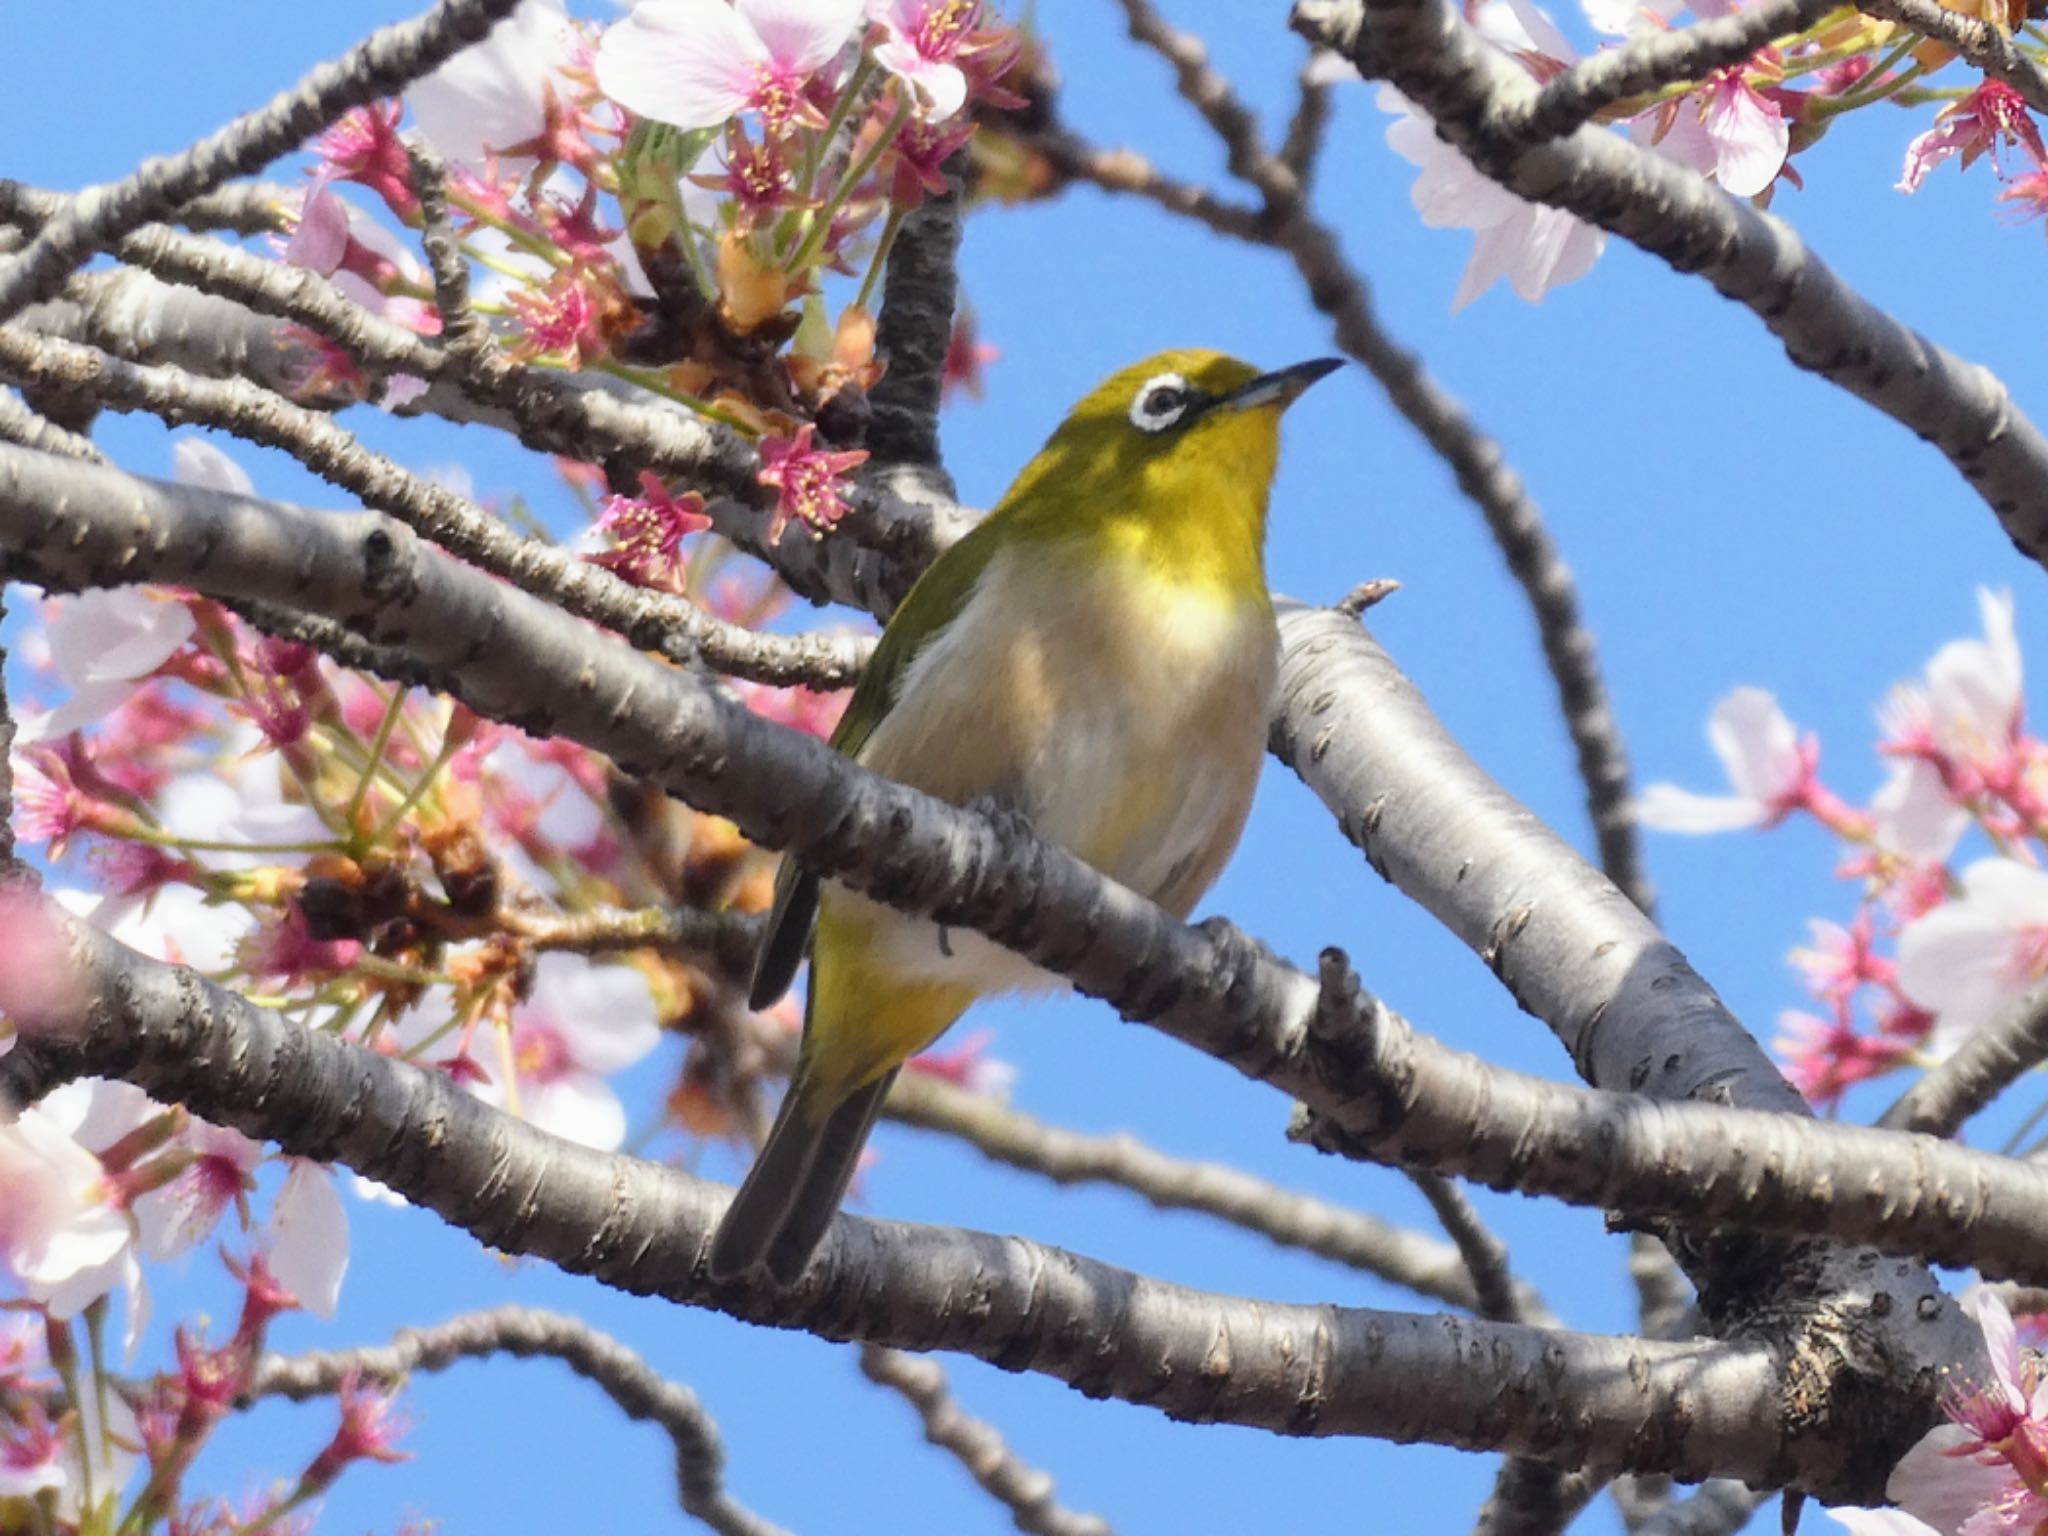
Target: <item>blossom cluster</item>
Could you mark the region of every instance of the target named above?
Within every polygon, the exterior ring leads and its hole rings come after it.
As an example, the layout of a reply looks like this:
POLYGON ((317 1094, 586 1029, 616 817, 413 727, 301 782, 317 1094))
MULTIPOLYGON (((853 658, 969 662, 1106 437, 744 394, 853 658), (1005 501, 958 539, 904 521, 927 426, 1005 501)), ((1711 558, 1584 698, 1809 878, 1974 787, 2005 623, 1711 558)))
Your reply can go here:
MULTIPOLYGON (((1798 160, 1844 115, 1882 103, 1911 108, 1937 105, 1933 123, 1907 146, 1898 190, 1914 192, 1934 165, 1955 156, 1964 167, 1988 157, 2005 185, 1999 198, 2030 216, 2048 212, 2048 155, 2029 109, 2013 87, 1985 76, 1968 85, 1936 84, 1932 78, 1955 59, 1952 50, 1898 24, 1849 11, 1833 13, 1802 33, 1770 43, 1742 62, 1623 103, 1600 116, 1601 123, 1705 176, 1729 195, 1768 204, 1780 182, 1803 186, 1798 160)), ((1452 301, 1460 309, 1501 279, 1528 302, 1589 272, 1603 250, 1604 234, 1562 210, 1527 202, 1481 173, 1439 136, 1427 113, 1389 86, 1380 89, 1378 104, 1396 118, 1386 129, 1387 145, 1419 170, 1410 196, 1425 225, 1473 230, 1475 244, 1452 301)), ((1580 52, 1534 0, 1466 0, 1467 18, 1482 41, 1516 62, 1540 83, 1580 62, 1580 52)), ((1585 22, 1612 44, 1738 11, 1740 0, 1581 0, 1585 22)), ((1952 8, 1991 21, 2025 53, 2040 45, 2013 30, 2024 18, 2000 4, 1957 3, 1952 8)), ((1350 71, 1332 57, 1322 66, 1330 76, 1350 71)))
MULTIPOLYGON (((535 740, 419 691, 369 681, 300 646, 260 636, 217 604, 171 588, 127 588, 52 598, 17 654, 27 665, 11 766, 18 845, 44 864, 57 903, 144 954, 187 965, 311 1028, 438 1072, 493 1105, 562 1138, 610 1151, 636 1138, 620 1085, 672 1034, 685 1046, 645 1131, 737 1139, 732 986, 658 940, 659 915, 673 911, 760 913, 770 900, 773 863, 724 820, 691 812, 571 742, 535 740)), ((331 1317, 348 1263, 348 1219, 332 1173, 113 1082, 85 1080, 0 1123, 0 1297, 54 1340, 123 1310, 125 1350, 135 1350, 149 1313, 145 1265, 225 1242, 246 1295, 331 1317)), ((76 1497, 86 1483, 109 1497, 140 1476, 140 1524, 175 1519, 196 1532, 214 1518, 171 1497, 220 1407, 244 1389, 260 1341, 254 1332, 216 1350, 181 1332, 161 1411, 104 1432, 77 1407, 114 1368, 96 1356, 46 1393, 0 1366, 0 1527, 9 1528, 16 1497, 37 1503, 41 1529, 99 1529, 76 1497), (101 1443, 122 1455, 86 1472, 101 1443)), ((598 497, 592 474, 570 466, 565 477, 596 506, 611 547, 592 556, 740 626, 768 625, 791 597, 786 587, 717 540, 692 544, 689 502, 650 480, 640 498, 598 497)), ((36 899, 0 887, 0 1051, 72 1025, 81 1009, 56 925, 36 899)), ((351 1390, 342 1416, 370 1449, 312 1466, 262 1510, 220 1516, 222 1531, 260 1516, 283 1529, 348 1460, 377 1459, 381 1396, 351 1390)), ((755 711, 821 737, 834 729, 844 697, 747 684, 735 690, 755 711)), ((174 446, 175 478, 248 494, 251 478, 209 442, 187 437, 174 446)), ((980 1091, 1001 1092, 1003 1070, 974 1042, 912 1065, 980 1091)), ((792 1049, 798 1008, 787 1001, 758 1023, 756 1044, 792 1049)), ((146 1389, 123 1377, 115 1400, 136 1401, 146 1389)), ((396 1198, 358 1179, 359 1197, 396 1198)))
MULTIPOLYGON (((549 367, 603 371, 726 423, 761 443, 763 485, 777 492, 775 532, 792 523, 820 535, 845 515, 841 479, 864 459, 868 390, 880 375, 870 311, 877 280, 906 215, 947 186, 945 167, 974 141, 973 107, 1019 104, 1001 85, 1021 46, 982 0, 647 0, 602 31, 569 19, 561 0, 526 0, 487 38, 394 100, 354 110, 324 135, 284 259, 322 274, 378 316, 431 336, 443 326, 423 267, 385 225, 339 195, 347 184, 366 189, 399 224, 417 229, 424 217, 407 152, 408 131, 446 165, 462 249, 472 267, 471 304, 512 358, 549 367), (851 286, 835 317, 828 312, 828 279, 851 286)), ((659 487, 616 513, 627 543, 657 542, 702 526, 688 492, 659 487), (682 512, 655 528, 640 508, 682 512)), ((362 398, 371 384, 335 341, 302 331, 301 392, 331 399, 362 398)), ((379 403, 397 409, 421 395, 425 380, 387 378, 379 403)), ((971 389, 977 349, 960 347, 957 382, 971 389)), ((647 562, 628 554, 614 568, 637 580, 647 562)))
POLYGON ((1856 885, 1859 906, 1848 924, 1816 920, 1808 943, 1791 957, 1819 1008, 1784 1013, 1777 1047, 1792 1079, 1815 1105, 1833 1106, 1854 1083, 1942 1059, 1975 1034, 2007 1017, 2048 969, 2048 746, 2025 727, 2022 666, 2008 593, 1978 593, 1983 635, 1943 645, 1918 679, 1896 686, 1878 714, 1887 776, 1865 806, 1851 806, 1822 783, 1818 741, 1797 731, 1771 694, 1740 688, 1714 706, 1707 733, 1730 781, 1729 794, 1701 795, 1663 784, 1647 787, 1637 808, 1644 824, 1671 832, 1702 833, 1776 825, 1794 816, 1810 817, 1842 842, 1841 875, 1856 885), (1980 843, 1984 855, 1960 862, 1959 851, 1980 843))

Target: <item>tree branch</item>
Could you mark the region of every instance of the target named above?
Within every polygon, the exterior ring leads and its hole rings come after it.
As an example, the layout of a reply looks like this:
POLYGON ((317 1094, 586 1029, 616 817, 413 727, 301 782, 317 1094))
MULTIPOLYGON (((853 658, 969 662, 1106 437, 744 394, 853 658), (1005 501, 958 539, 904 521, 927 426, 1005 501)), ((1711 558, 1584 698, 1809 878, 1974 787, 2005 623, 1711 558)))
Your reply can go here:
POLYGON ((1528 146, 1513 132, 1538 90, 1517 64, 1480 42, 1444 0, 1295 0, 1294 25, 1312 41, 1337 48, 1369 75, 1383 75, 1432 116, 1440 132, 1481 171, 1522 198, 1563 209, 1630 241, 1682 272, 1701 274, 1726 297, 1748 306, 1781 341, 1794 364, 1850 392, 1935 445, 1985 500, 2015 544, 2037 562, 2048 563, 2048 442, 1993 373, 1926 340, 1862 297, 1806 248, 1789 225, 1719 191, 1692 171, 1602 129, 1584 127, 1554 141, 1528 146))
MULTIPOLYGON (((1896 1133, 1575 1089, 1522 1077, 1418 1037, 1375 997, 1315 983, 1219 920, 1190 928, 1019 826, 991 821, 869 774, 816 740, 753 715, 688 673, 650 660, 542 602, 459 564, 377 514, 309 516, 255 499, 137 479, 0 445, 0 545, 13 575, 60 589, 150 577, 222 596, 294 602, 408 651, 481 715, 578 742, 836 880, 908 912, 980 931, 1119 1009, 1305 1101, 1320 1145, 1647 1217, 1857 1241, 1942 1259, 1973 1258, 1990 1273, 2030 1279, 2048 1259, 2048 1171, 1896 1133)), ((1614 1014, 1688 991, 1683 961, 1660 939, 1613 966, 1610 954, 1566 968, 1571 981, 1607 980, 1608 1028, 1588 1030, 1596 1062, 1623 1031, 1614 1014), (1637 967, 1668 979, 1654 988, 1632 974, 1637 967)), ((1708 993, 1679 1008, 1712 1035, 1717 1018, 1748 1051, 1756 1051, 1708 993)), ((1684 1081, 1668 1069, 1643 1075, 1641 1092, 1670 1092, 1684 1081)), ((1935 1288, 1902 1269, 1891 1283, 1935 1288)), ((1735 1072, 1725 1092, 1754 1096, 1735 1072)))
POLYGON ((459 556, 673 661, 702 661, 732 676, 832 690, 855 682, 873 642, 853 635, 818 633, 787 635, 757 632, 718 619, 685 600, 633 586, 608 571, 539 540, 520 535, 453 491, 406 471, 324 416, 239 379, 206 379, 170 367, 131 363, 68 341, 0 328, 0 373, 37 389, 64 391, 123 410, 147 411, 173 421, 197 421, 285 451, 328 481, 386 512, 459 556))
POLYGON ((1501 129, 1532 145, 1569 135, 1610 107, 1673 83, 1703 79, 1717 70, 1740 63, 1776 38, 1802 32, 1839 7, 1834 0, 1762 0, 1746 9, 1670 31, 1649 33, 1579 61, 1543 85, 1501 129))
POLYGON ((859 1350, 860 1369, 868 1379, 899 1394, 917 1413, 927 1442, 953 1455, 981 1488, 1006 1507, 1017 1530, 1040 1536, 1110 1536, 1110 1525, 1100 1517, 1069 1510, 1057 1502, 1051 1476, 1022 1462, 993 1426, 966 1413, 948 1390, 945 1374, 935 1361, 899 1350, 870 1345, 859 1350))
POLYGON ((939 495, 950 502, 955 493, 939 454, 938 420, 957 299, 957 255, 961 240, 960 171, 949 161, 944 195, 929 195, 905 217, 889 254, 876 339, 876 355, 887 367, 870 394, 874 417, 866 438, 877 464, 910 467, 939 495))
POLYGON ((2016 89, 2034 110, 2048 113, 2048 73, 1994 26, 1975 17, 1946 9, 1934 0, 1872 0, 1865 14, 1893 21, 1954 47, 1974 67, 2016 89))
POLYGON ((296 1401, 333 1394, 351 1377, 366 1377, 395 1387, 414 1372, 438 1373, 460 1361, 504 1354, 520 1359, 555 1358, 601 1389, 630 1420, 657 1424, 673 1442, 679 1499, 682 1509, 724 1536, 787 1536, 784 1532, 735 1502, 724 1488, 724 1449, 715 1423, 693 1391, 662 1378, 627 1346, 574 1317, 514 1304, 462 1315, 432 1328, 402 1328, 389 1345, 284 1357, 270 1354, 259 1361, 245 1402, 278 1395, 296 1401))
MULTIPOLYGON (((1125 1134, 1090 1136, 1047 1123, 983 1095, 972 1094, 925 1074, 905 1073, 897 1079, 883 1110, 895 1122, 958 1137, 991 1159, 1046 1177, 1058 1184, 1107 1183, 1129 1189, 1160 1209, 1197 1211, 1260 1234, 1277 1243, 1319 1255, 1467 1311, 1478 1310, 1478 1294, 1457 1249, 1369 1214, 1280 1187, 1223 1163, 1174 1159, 1125 1134)), ((1519 1306, 1541 1305, 1525 1290, 1516 1296, 1519 1306)))
POLYGON ((1972 1036, 1948 1058, 1934 1065, 1877 1121, 1881 1127, 1954 1137, 1966 1121, 2026 1073, 2048 1060, 2048 985, 2037 985, 2002 1019, 1972 1036))
POLYGON ((1776 1358, 1761 1342, 1664 1344, 1349 1308, 1241 1301, 1189 1290, 1016 1239, 839 1216, 803 1280, 786 1291, 708 1282, 704 1256, 728 1191, 677 1170, 564 1142, 488 1106, 438 1074, 345 1043, 256 1006, 184 969, 144 959, 102 934, 52 912, 67 934, 91 1003, 79 1033, 47 1036, 0 1059, 0 1082, 19 1084, 24 1054, 43 1058, 42 1076, 109 1074, 299 1155, 342 1163, 433 1210, 497 1250, 535 1256, 637 1294, 656 1294, 768 1325, 914 1350, 953 1350, 1201 1422, 1236 1422, 1296 1435, 1372 1435, 1542 1455, 1569 1462, 1796 1480, 1840 1497, 1870 1493, 1890 1464, 1847 1467, 1848 1448, 1815 1436, 1788 1435, 1780 1422, 1776 1358))
POLYGON ((54 294, 68 276, 95 251, 107 248, 122 235, 237 176, 251 174, 296 147, 354 107, 393 94, 487 34, 519 0, 442 0, 430 11, 410 21, 382 28, 339 59, 316 67, 293 88, 172 157, 147 160, 126 179, 86 189, 67 212, 50 222, 24 250, 0 261, 0 323, 30 304, 54 294))

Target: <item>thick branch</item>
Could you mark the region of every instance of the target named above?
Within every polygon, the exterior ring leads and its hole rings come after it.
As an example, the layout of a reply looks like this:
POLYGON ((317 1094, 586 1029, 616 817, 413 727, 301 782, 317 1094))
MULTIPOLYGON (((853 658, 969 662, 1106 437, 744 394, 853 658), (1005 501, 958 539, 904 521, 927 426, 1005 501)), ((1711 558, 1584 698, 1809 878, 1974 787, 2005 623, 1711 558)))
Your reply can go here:
MULTIPOLYGON (((1378 1000, 1318 986, 1222 922, 1190 928, 1017 825, 997 824, 870 775, 813 739, 755 716, 703 683, 431 549, 400 525, 373 514, 310 516, 266 502, 159 483, 0 445, 0 550, 12 551, 10 573, 60 588, 148 577, 227 597, 291 601, 408 650, 481 715, 583 743, 772 848, 792 850, 821 873, 910 912, 981 931, 1120 1009, 1306 1102, 1318 1116, 1317 1139, 1346 1150, 1632 1214, 1858 1241, 1943 1259, 1973 1258, 1992 1274, 2032 1278, 2048 1260, 2048 1172, 1918 1137, 1576 1089, 1517 1076, 1418 1037, 1378 1000)), ((1637 1028, 1616 1016, 1675 992, 1713 1048, 1641 1075, 1640 1092, 1679 1093, 1704 1057, 1730 1066, 1726 1093, 1758 1096, 1737 1066, 1741 1047, 1762 1058, 1661 939, 1622 956, 1578 955, 1570 923, 1555 937, 1570 962, 1558 976, 1580 987, 1603 977, 1610 989, 1605 1027, 1583 1030, 1596 1066, 1637 1028)), ((1532 954, 1526 977, 1550 985, 1532 954)))
POLYGON ((945 194, 928 197, 905 217, 889 255, 876 339, 876 355, 887 367, 871 393, 873 419, 866 439, 877 463, 910 466, 933 478, 934 487, 951 500, 954 488, 943 470, 938 441, 938 420, 957 297, 957 253, 962 238, 959 169, 949 165, 945 194))
MULTIPOLYGON (((956 1351, 1199 1422, 1236 1422, 1296 1435, 1371 1435, 1522 1452, 1570 1462, 1812 1482, 1837 1495, 1869 1492, 1882 1468, 1843 1480, 1840 1448, 1781 1430, 1775 1357, 1759 1343, 1648 1343, 1438 1317, 1236 1300, 1152 1280, 1018 1239, 840 1216, 803 1280, 787 1291, 710 1284, 703 1276, 710 1235, 728 1192, 678 1170, 560 1141, 475 1099, 442 1076, 314 1032, 180 969, 142 958, 99 932, 66 922, 92 1003, 75 1039, 43 1042, 30 1054, 62 1057, 61 1071, 119 1076, 220 1123, 364 1173, 505 1252, 533 1255, 631 1292, 711 1307, 748 1321, 906 1349, 956 1351)), ((15 1079, 20 1049, 0 1061, 0 1079, 15 1079)))
POLYGON ((1855 292, 1806 248, 1790 225, 1726 195, 1684 166, 1599 128, 1585 127, 1554 141, 1528 146, 1514 132, 1538 89, 1518 65, 1481 42, 1444 0, 1303 0, 1296 0, 1294 24, 1314 41, 1338 48, 1365 72, 1384 75, 1433 117, 1440 132, 1480 170, 1521 197, 1571 212, 1712 283, 1724 296, 1748 306, 1781 341, 1793 363, 1854 394, 1936 446, 1986 501, 2015 545, 2038 562, 2048 563, 2048 442, 1994 374, 1921 337, 1855 292))
POLYGON ((125 180, 85 189, 66 213, 49 223, 24 250, 0 262, 0 322, 9 319, 27 305, 54 294, 66 278, 94 252, 108 247, 122 235, 237 176, 251 174, 296 147, 354 107, 397 93, 488 33, 519 0, 441 0, 432 10, 413 20, 380 29, 340 59, 316 67, 293 88, 172 157, 147 160, 125 180))
POLYGON ((334 1393, 353 1375, 396 1386, 413 1372, 437 1373, 460 1361, 504 1354, 520 1359, 555 1358, 603 1390, 629 1419, 656 1424, 673 1442, 681 1508, 724 1536, 787 1536, 737 1503, 723 1488, 724 1450, 716 1425, 693 1391, 662 1378, 624 1344, 572 1316, 509 1305, 460 1316, 433 1328, 401 1328, 389 1345, 285 1357, 267 1355, 257 1367, 248 1397, 282 1396, 297 1401, 334 1393))
POLYGON ((1807 1114, 1803 1101, 1683 956, 1639 909, 1471 761, 1433 716, 1422 696, 1359 624, 1334 611, 1288 606, 1282 613, 1283 657, 1273 736, 1274 752, 1304 779, 1379 873, 1433 914, 1477 953, 1521 1005, 1552 1028, 1585 1081, 1602 1088, 1807 1114))

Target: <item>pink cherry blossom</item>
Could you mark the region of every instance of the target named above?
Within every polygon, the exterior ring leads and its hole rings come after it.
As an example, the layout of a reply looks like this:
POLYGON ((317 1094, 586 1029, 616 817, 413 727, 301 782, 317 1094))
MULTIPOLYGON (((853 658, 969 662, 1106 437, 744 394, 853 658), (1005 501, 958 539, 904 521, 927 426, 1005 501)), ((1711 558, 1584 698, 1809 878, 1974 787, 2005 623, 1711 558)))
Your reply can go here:
POLYGON ((768 437, 759 442, 759 483, 778 491, 778 501, 769 532, 770 543, 777 541, 791 520, 803 524, 817 537, 835 525, 848 511, 839 494, 837 479, 868 459, 867 450, 827 451, 812 447, 815 426, 805 422, 794 438, 768 437))
POLYGON ((1889 776, 1872 803, 1879 845, 1927 862, 1945 859, 1970 822, 1972 801, 1988 795, 2035 821, 2042 813, 2028 744, 2022 732, 2023 674, 2010 594, 1979 589, 1978 602, 1986 637, 1948 642, 1931 658, 1921 681, 1898 685, 1878 713, 1884 734, 1880 750, 1893 760, 1889 776))
POLYGON ((411 186, 410 160, 395 128, 402 112, 397 101, 373 103, 350 110, 316 140, 313 148, 320 161, 315 186, 334 180, 355 182, 373 190, 400 218, 412 218, 419 206, 411 186))
POLYGON ((2048 1388, 2033 1358, 2022 1353, 2008 1308, 1993 1289, 1979 1283, 1964 1293, 1959 1304, 1981 1329, 1992 1379, 1944 1387, 1941 1406, 1951 1422, 1933 1429, 1900 1460, 1887 1482, 1886 1497, 1941 1536, 2018 1536, 2038 1530, 2048 1518, 2048 1496, 2039 1491, 2048 1480, 2048 1388))
POLYGON ((942 121, 958 113, 966 100, 968 86, 965 74, 954 61, 981 17, 981 0, 867 0, 867 17, 885 28, 887 38, 874 49, 875 61, 908 84, 916 93, 928 121, 942 121))
POLYGON ((195 623, 185 604, 137 587, 125 587, 52 599, 47 630, 51 663, 70 695, 52 711, 23 722, 20 734, 23 743, 66 735, 105 716, 178 651, 194 633, 195 623))
POLYGON ((55 1318, 69 1318, 125 1280, 133 1264, 133 1229, 116 1202, 101 1162, 37 1108, 31 1108, 0 1128, 0 1261, 30 1299, 45 1304, 55 1318))
POLYGON ((1948 103, 1936 114, 1935 126, 1910 141, 1897 191, 1912 194, 1934 166, 1959 153, 1964 170, 1987 151, 2003 176, 2003 150, 2016 145, 2024 148, 2035 169, 2048 165, 2048 151, 2020 93, 2010 85, 1987 77, 1961 99, 1948 103))
POLYGON ((1789 127, 1779 106, 1749 84, 1740 66, 1718 72, 1698 91, 1635 119, 1629 131, 1640 142, 1649 143, 1667 156, 1713 179, 1733 196, 1751 197, 1769 188, 1784 165, 1789 147, 1789 127))
POLYGON ((612 1151, 624 1142, 627 1126, 624 1108, 605 1078, 634 1064, 655 1048, 661 1034, 646 981, 628 966, 594 964, 580 956, 550 952, 538 961, 530 998, 514 1011, 499 1060, 478 1047, 492 1077, 476 1086, 479 1096, 497 1105, 516 1108, 521 1117, 564 1139, 612 1151), (515 1081, 506 1084, 507 1069, 515 1081))
POLYGON ((587 558, 634 584, 679 593, 683 590, 681 543, 687 535, 711 528, 702 496, 690 490, 673 495, 659 477, 648 471, 640 472, 640 497, 609 496, 602 508, 595 528, 611 540, 611 547, 587 558))
POLYGON ((644 0, 604 34, 595 57, 596 78, 606 95, 641 116, 688 129, 715 127, 745 110, 757 111, 772 133, 780 133, 800 118, 816 115, 803 94, 810 80, 834 60, 850 38, 860 15, 860 0, 644 0))
POLYGON ((264 1157, 262 1147, 237 1131, 192 1118, 172 1145, 175 1155, 191 1158, 188 1166, 176 1178, 138 1198, 132 1206, 144 1250, 152 1259, 165 1260, 187 1251, 209 1235, 229 1207, 240 1200, 253 1185, 252 1174, 264 1157))
POLYGON ((66 1438, 49 1420, 40 1401, 30 1398, 7 1415, 0 1415, 0 1499, 33 1499, 41 1492, 62 1490, 68 1479, 63 1465, 66 1438))
POLYGON ((1897 968, 1899 986, 1909 998, 1936 1017, 1928 1049, 1938 1058, 1950 1054, 1969 1037, 2006 1015, 2025 993, 2048 972, 2048 873, 2002 858, 1987 858, 1970 865, 1961 875, 1959 896, 1905 926, 1899 938, 1897 968))
POLYGON ((524 0, 480 42, 466 49, 406 90, 406 103, 422 136, 451 165, 484 172, 494 158, 501 168, 517 172, 534 163, 534 156, 517 154, 518 148, 546 135, 562 101, 574 93, 561 72, 576 61, 584 46, 560 0, 524 0))
POLYGON ((1533 303, 1551 289, 1586 275, 1604 248, 1604 233, 1563 211, 1524 201, 1487 177, 1438 136, 1431 118, 1390 86, 1382 86, 1376 99, 1381 109, 1399 114, 1386 130, 1387 146, 1419 169, 1410 199, 1428 227, 1470 229, 1476 234, 1474 248, 1452 299, 1452 311, 1459 311, 1503 277, 1518 296, 1533 303))
POLYGON ((1721 796, 1702 795, 1663 783, 1648 785, 1639 800, 1638 816, 1645 825, 1672 832, 1696 834, 1774 825, 1795 809, 1807 809, 1832 827, 1847 828, 1857 817, 1820 784, 1817 777, 1818 745, 1811 736, 1801 739, 1770 693, 1754 688, 1738 688, 1718 702, 1709 718, 1707 737, 1735 792, 1721 796))

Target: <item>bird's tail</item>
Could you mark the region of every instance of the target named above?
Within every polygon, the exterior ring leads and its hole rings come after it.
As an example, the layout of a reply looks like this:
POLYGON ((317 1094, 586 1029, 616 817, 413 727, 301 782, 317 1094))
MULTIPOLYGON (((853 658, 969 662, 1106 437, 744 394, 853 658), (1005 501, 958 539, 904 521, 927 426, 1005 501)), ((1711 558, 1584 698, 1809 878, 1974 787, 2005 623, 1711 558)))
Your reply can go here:
POLYGON ((788 1286, 800 1276, 836 1211, 855 1170, 865 1141, 896 1074, 892 1069, 835 1104, 825 1102, 817 1079, 799 1064, 768 1137, 715 1233, 708 1262, 713 1281, 736 1279, 764 1262, 778 1284, 788 1286))

